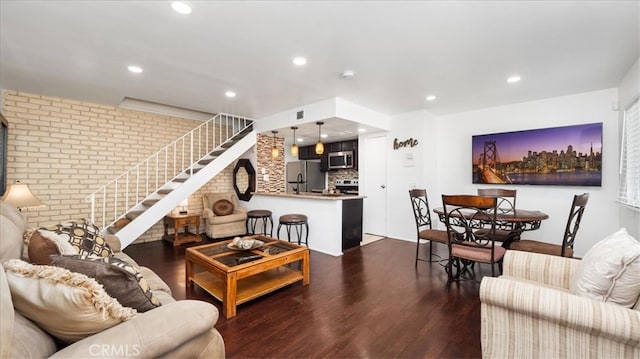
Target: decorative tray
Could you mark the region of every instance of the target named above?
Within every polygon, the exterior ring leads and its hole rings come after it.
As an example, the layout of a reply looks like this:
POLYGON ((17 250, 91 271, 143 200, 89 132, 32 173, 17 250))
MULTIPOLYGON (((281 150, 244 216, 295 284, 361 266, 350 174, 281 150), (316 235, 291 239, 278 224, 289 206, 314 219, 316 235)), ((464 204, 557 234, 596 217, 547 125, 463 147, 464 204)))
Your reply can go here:
POLYGON ((237 251, 245 250, 249 250, 259 248, 263 246, 264 244, 265 243, 259 240, 250 240, 253 241, 251 247, 247 248, 244 246, 242 246, 242 241, 234 243, 231 243, 227 244, 227 247, 232 250, 239 250, 237 251))

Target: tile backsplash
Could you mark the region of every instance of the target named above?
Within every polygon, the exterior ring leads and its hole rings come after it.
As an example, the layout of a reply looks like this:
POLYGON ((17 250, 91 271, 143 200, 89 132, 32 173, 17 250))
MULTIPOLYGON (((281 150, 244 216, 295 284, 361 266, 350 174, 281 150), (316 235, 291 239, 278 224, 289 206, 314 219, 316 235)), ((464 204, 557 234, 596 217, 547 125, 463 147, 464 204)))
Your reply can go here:
POLYGON ((328 181, 327 188, 335 188, 336 180, 343 179, 358 179, 358 170, 352 169, 341 169, 337 170, 333 170, 328 172, 328 181))

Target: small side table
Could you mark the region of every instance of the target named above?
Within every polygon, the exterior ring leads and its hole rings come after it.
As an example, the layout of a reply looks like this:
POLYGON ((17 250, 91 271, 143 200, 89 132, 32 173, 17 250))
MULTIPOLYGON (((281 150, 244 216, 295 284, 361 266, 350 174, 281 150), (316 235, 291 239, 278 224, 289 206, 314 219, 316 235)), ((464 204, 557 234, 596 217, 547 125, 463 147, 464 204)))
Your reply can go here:
POLYGON ((196 242, 201 242, 203 237, 198 233, 200 226, 200 215, 194 214, 188 214, 184 215, 167 215, 164 219, 164 234, 163 239, 173 244, 173 246, 178 246, 185 243, 196 242), (189 232, 189 226, 195 226, 195 232, 189 232), (169 228, 173 228, 173 234, 169 234, 169 228), (184 226, 184 232, 180 233, 180 228, 184 226))

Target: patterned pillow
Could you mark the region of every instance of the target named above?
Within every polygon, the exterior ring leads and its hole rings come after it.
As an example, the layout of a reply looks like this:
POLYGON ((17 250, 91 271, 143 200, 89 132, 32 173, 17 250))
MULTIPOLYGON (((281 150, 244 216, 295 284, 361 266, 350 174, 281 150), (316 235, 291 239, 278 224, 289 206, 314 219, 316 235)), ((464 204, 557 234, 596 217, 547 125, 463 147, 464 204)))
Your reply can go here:
POLYGON ((63 238, 67 239, 69 243, 77 249, 77 253, 81 255, 95 255, 103 257, 112 256, 113 252, 105 241, 104 237, 100 235, 100 229, 87 219, 81 219, 59 224, 42 229, 53 231, 63 238))
POLYGON ((130 264, 116 257, 104 257, 86 258, 80 255, 65 256, 53 255, 51 257, 52 262, 51 265, 61 267, 69 270, 73 272, 81 273, 95 279, 99 283, 103 286, 106 292, 124 306, 134 308, 139 312, 143 312, 157 307, 161 305, 158 299, 153 295, 147 282, 139 272, 130 264))
POLYGON ((10 289, 15 309, 25 317, 36 323, 39 327, 65 343, 72 343, 116 325, 134 317, 136 313, 134 309, 124 307, 116 300, 108 295, 98 282, 82 274, 71 272, 63 268, 31 264, 18 259, 11 259, 3 264, 10 289))
POLYGON ((59 237, 56 233, 40 229, 32 232, 29 240, 27 249, 28 253, 29 261, 34 264, 45 265, 49 265, 51 262, 50 255, 57 255, 61 254, 72 255, 77 253, 74 247, 64 239, 59 237))
POLYGON ((219 216, 224 216, 232 214, 234 210, 234 207, 232 202, 228 200, 224 199, 220 199, 213 205, 213 209, 212 209, 215 214, 219 216))

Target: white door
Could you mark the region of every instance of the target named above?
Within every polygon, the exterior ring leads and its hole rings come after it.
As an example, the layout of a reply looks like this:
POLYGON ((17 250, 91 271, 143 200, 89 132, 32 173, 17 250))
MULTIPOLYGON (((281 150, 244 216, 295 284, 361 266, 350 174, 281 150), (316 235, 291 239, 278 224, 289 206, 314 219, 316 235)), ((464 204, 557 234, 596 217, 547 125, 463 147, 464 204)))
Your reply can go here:
POLYGON ((365 160, 365 169, 364 173, 365 185, 365 193, 366 197, 364 201, 365 225, 365 233, 387 236, 387 192, 386 188, 387 182, 387 145, 386 136, 371 137, 366 139, 366 145, 364 154, 365 160))

